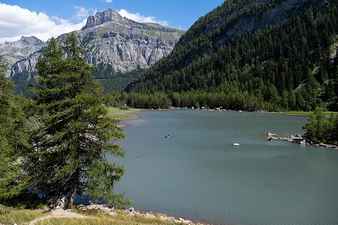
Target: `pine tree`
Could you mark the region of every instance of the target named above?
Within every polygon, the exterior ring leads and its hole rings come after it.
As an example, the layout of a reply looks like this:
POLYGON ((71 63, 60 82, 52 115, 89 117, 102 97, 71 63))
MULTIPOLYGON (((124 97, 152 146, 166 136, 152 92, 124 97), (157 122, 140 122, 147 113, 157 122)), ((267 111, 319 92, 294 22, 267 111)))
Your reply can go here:
POLYGON ((116 122, 107 117, 107 112, 103 103, 102 92, 91 78, 91 67, 82 59, 82 51, 79 47, 76 36, 72 34, 68 37, 64 50, 60 47, 55 39, 51 39, 37 65, 39 80, 35 93, 36 109, 38 121, 38 127, 32 137, 34 148, 30 153, 27 165, 27 170, 33 181, 32 190, 44 193, 51 207, 61 206, 66 209, 73 207, 75 196, 85 194, 91 196, 93 200, 102 198, 112 203, 114 200, 113 187, 123 174, 123 169, 117 165, 107 161, 108 155, 122 156, 123 152, 115 142, 122 137, 121 131, 117 126, 116 122))

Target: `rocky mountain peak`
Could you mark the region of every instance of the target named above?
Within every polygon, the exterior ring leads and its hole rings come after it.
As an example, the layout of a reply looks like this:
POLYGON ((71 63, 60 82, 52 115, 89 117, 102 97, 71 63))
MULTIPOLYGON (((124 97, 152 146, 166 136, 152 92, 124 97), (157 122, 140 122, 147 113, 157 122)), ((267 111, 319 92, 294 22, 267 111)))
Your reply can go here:
MULTIPOLYGON (((157 62, 164 57, 168 56, 183 33, 182 31, 172 28, 165 27, 157 24, 135 22, 122 16, 116 11, 109 9, 102 12, 98 12, 95 16, 91 16, 87 19, 87 23, 82 30, 75 32, 85 52, 84 57, 87 62, 100 70, 95 76, 101 81, 108 78, 111 84, 116 85, 119 81, 112 81, 117 74, 123 74, 140 69, 145 69, 157 62)), ((36 64, 41 53, 41 47, 37 51, 11 65, 11 79, 15 81, 17 87, 23 89, 27 83, 34 79, 36 72, 36 64)), ((65 42, 67 34, 63 34, 57 38, 61 45, 65 42)), ((31 38, 22 38, 30 41, 31 38)))
POLYGON ((44 42, 42 41, 41 40, 34 36, 22 36, 19 41, 27 44, 40 44, 44 42))
POLYGON ((7 42, 0 44, 0 58, 2 58, 6 66, 6 75, 9 76, 10 74, 11 66, 18 61, 22 60, 29 56, 33 53, 39 50, 41 50, 41 48, 45 46, 45 43, 39 39, 33 36, 22 36, 19 40, 12 42, 7 42))
POLYGON ((87 22, 84 28, 82 29, 85 29, 97 26, 103 24, 107 22, 120 22, 124 20, 124 19, 117 11, 110 9, 109 9, 102 12, 98 12, 94 15, 96 16, 89 16, 87 20, 87 22))

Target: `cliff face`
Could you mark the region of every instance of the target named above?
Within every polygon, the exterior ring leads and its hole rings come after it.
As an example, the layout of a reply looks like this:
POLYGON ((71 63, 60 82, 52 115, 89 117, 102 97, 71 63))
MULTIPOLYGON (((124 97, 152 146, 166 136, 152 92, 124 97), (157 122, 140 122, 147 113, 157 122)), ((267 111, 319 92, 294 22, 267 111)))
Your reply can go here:
POLYGON ((116 11, 108 10, 88 18, 87 24, 82 30, 78 32, 81 42, 86 51, 86 58, 89 63, 94 64, 98 64, 100 63, 112 65, 114 70, 120 72, 126 72, 139 68, 146 68, 153 64, 163 57, 166 56, 171 52, 182 33, 177 30, 168 28, 154 24, 143 24, 132 21, 121 16, 116 11))
POLYGON ((45 44, 45 43, 37 38, 32 36, 33 37, 23 37, 19 40, 14 42, 7 42, 0 44, 0 56, 6 65, 7 67, 7 75, 10 75, 10 70, 12 65, 16 63, 18 61, 26 58, 31 54, 41 49, 45 44))
MULTIPOLYGON (((110 9, 103 12, 99 12, 94 16, 89 17, 85 26, 79 31, 75 31, 85 52, 85 57, 87 62, 95 66, 100 64, 109 65, 114 73, 124 73, 139 69, 147 68, 158 61, 165 56, 169 55, 183 33, 183 32, 175 29, 169 28, 156 24, 145 24, 136 22, 123 17, 118 13, 110 9)), ((12 65, 11 76, 13 80, 30 80, 36 73, 35 67, 37 60, 42 51, 38 51, 12 65)), ((58 38, 59 42, 63 44, 66 38, 66 33, 58 38)), ((106 74, 100 76, 114 76, 111 74, 106 74)))

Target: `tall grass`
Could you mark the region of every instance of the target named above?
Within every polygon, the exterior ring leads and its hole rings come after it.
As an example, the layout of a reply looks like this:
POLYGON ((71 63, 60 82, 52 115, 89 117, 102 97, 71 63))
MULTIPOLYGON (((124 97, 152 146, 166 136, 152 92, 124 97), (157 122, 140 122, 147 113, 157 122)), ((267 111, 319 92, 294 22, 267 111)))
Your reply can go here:
POLYGON ((32 210, 20 209, 16 209, 1 207, 0 205, 0 224, 6 225, 10 225, 17 224, 19 225, 27 223, 35 219, 44 215, 44 211, 42 210, 32 210))

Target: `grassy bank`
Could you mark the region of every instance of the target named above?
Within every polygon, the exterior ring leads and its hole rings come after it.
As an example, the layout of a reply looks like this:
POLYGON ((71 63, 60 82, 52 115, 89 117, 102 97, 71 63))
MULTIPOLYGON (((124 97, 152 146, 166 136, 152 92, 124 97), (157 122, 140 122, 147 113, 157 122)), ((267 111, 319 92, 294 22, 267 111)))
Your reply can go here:
POLYGON ((169 220, 166 216, 161 215, 151 214, 131 214, 124 211, 116 211, 113 215, 109 215, 103 212, 98 210, 83 211, 75 210, 71 210, 73 212, 65 211, 65 215, 59 214, 53 214, 53 213, 41 210, 23 210, 10 208, 6 208, 6 210, 0 213, 0 225, 15 225, 13 224, 21 225, 174 225, 185 224, 169 220))
MULTIPOLYGON (((293 116, 308 117, 313 114, 313 112, 296 111, 289 111, 284 113, 284 114, 291 116, 293 116)), ((328 112, 323 112, 325 116, 329 117, 332 116, 337 116, 338 114, 338 112, 332 112, 326 111, 328 112)))
POLYGON ((114 216, 104 215, 104 214, 92 216, 86 216, 89 218, 84 218, 74 219, 68 218, 50 219, 42 221, 36 224, 37 225, 175 225, 175 223, 165 222, 159 219, 153 218, 155 219, 150 219, 139 217, 135 217, 131 216, 123 215, 119 213, 119 214, 113 217, 114 216))
POLYGON ((112 107, 108 107, 108 115, 112 118, 118 120, 123 120, 132 119, 136 118, 138 112, 142 111, 138 109, 129 108, 125 109, 112 107))
POLYGON ((44 216, 45 212, 42 210, 35 210, 17 209, 9 208, 0 206, 0 224, 7 225, 11 225, 18 224, 16 225, 26 224, 35 219, 39 217, 40 217, 44 216))

